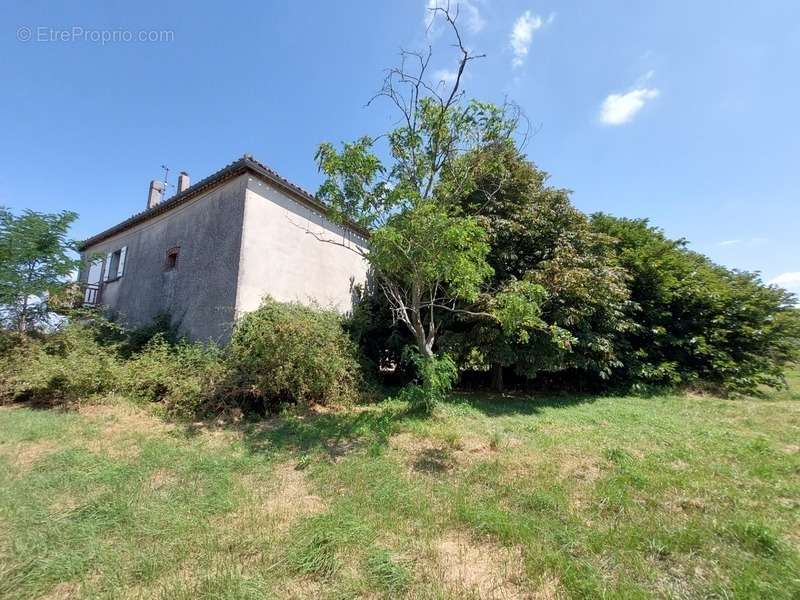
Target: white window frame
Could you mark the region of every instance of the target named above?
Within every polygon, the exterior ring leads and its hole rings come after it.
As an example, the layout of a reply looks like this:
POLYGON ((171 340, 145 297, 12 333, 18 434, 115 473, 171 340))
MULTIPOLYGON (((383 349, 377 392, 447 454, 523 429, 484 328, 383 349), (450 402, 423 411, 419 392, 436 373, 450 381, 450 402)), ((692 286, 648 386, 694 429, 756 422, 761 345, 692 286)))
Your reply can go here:
POLYGON ((108 253, 106 257, 103 279, 104 282, 114 281, 120 278, 124 275, 125 271, 127 255, 127 246, 123 246, 117 250, 108 253))

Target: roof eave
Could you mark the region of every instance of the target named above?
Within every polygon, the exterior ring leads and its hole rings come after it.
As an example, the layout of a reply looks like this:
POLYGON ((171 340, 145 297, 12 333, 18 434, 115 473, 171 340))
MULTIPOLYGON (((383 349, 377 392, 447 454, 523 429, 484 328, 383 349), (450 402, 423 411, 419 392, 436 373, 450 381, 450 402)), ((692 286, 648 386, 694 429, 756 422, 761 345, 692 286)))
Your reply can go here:
MULTIPOLYGON (((268 167, 248 155, 241 158, 183 191, 151 208, 134 215, 116 225, 80 242, 77 247, 81 252, 94 245, 150 219, 164 213, 237 176, 249 172, 276 186, 311 208, 320 211, 324 216, 327 212, 327 207, 319 200, 302 188, 284 178, 268 167)), ((369 231, 354 222, 346 221, 343 225, 365 238, 369 237, 369 231)))

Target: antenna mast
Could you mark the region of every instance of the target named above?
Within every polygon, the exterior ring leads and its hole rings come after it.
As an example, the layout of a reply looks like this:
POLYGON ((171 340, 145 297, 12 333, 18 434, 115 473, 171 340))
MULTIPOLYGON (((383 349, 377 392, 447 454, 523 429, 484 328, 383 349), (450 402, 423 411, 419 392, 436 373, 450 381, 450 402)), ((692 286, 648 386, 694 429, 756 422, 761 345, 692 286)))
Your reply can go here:
POLYGON ((175 187, 168 182, 168 177, 170 170, 170 168, 162 163, 161 168, 164 172, 163 182, 164 186, 164 198, 166 198, 166 194, 169 187, 175 187))

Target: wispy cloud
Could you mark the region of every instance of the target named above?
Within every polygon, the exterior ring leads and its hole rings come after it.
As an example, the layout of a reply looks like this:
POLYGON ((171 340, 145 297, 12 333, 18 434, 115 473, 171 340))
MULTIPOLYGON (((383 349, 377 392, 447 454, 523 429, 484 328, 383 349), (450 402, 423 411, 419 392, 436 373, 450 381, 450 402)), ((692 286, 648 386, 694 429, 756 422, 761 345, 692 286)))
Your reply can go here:
POLYGON ((513 54, 512 63, 512 67, 517 68, 523 65, 527 57, 534 33, 545 25, 551 24, 555 18, 555 13, 551 13, 545 22, 539 15, 532 14, 530 10, 526 10, 514 23, 510 35, 510 44, 513 54))
POLYGON ((731 246, 745 244, 749 246, 755 246, 763 244, 769 241, 769 238, 759 237, 751 237, 753 238, 741 239, 733 239, 721 241, 715 245, 722 247, 731 246))
POLYGON ((467 31, 474 33, 480 32, 486 25, 486 21, 474 0, 455 0, 448 2, 448 0, 426 0, 424 21, 426 28, 432 33, 438 32, 434 24, 436 16, 436 8, 449 8, 452 15, 458 15, 459 22, 465 23, 467 31))
POLYGON ((454 83, 457 77, 457 72, 446 69, 439 69, 434 72, 434 85, 443 84, 448 85, 454 83))
POLYGON ((660 95, 660 91, 653 87, 646 87, 646 83, 656 74, 651 70, 639 78, 633 90, 623 93, 613 93, 608 95, 603 102, 600 111, 600 120, 603 124, 615 126, 630 122, 648 101, 655 99, 660 95))

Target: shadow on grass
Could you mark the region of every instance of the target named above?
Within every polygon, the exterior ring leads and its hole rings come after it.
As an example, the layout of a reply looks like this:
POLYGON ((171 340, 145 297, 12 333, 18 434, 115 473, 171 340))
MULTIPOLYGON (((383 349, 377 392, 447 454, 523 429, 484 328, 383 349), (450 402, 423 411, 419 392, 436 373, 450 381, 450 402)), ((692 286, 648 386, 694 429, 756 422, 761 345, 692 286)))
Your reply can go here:
MULTIPOLYGON (((222 420, 192 423, 184 427, 183 432, 187 437, 193 437, 208 429, 232 429, 241 433, 245 448, 249 453, 266 455, 286 451, 301 455, 318 452, 326 455, 333 461, 354 451, 370 447, 377 448, 387 446, 390 437, 410 421, 428 419, 423 415, 410 409, 405 405, 390 400, 369 406, 319 412, 313 410, 295 411, 257 421, 226 422, 222 420)), ((569 407, 592 402, 600 397, 595 395, 526 396, 460 392, 455 394, 442 406, 449 407, 464 406, 490 417, 538 415, 545 409, 569 407)), ((417 466, 421 471, 441 471, 447 468, 442 456, 424 456, 417 466)))
POLYGON ((310 410, 294 412, 257 421, 247 421, 235 423, 213 422, 201 422, 188 425, 184 428, 184 434, 191 438, 207 428, 219 428, 234 429, 241 432, 246 450, 253 454, 270 454, 286 450, 296 453, 324 452, 332 461, 355 450, 373 445, 386 446, 390 437, 404 420, 418 418, 417 414, 395 404, 383 406, 379 404, 368 408, 353 408, 320 413, 310 410))
POLYGON ((604 396, 593 394, 535 395, 528 394, 524 395, 508 395, 510 394, 457 392, 447 403, 455 406, 462 405, 478 411, 489 417, 495 417, 513 415, 538 415, 545 409, 566 408, 592 403, 604 396))

